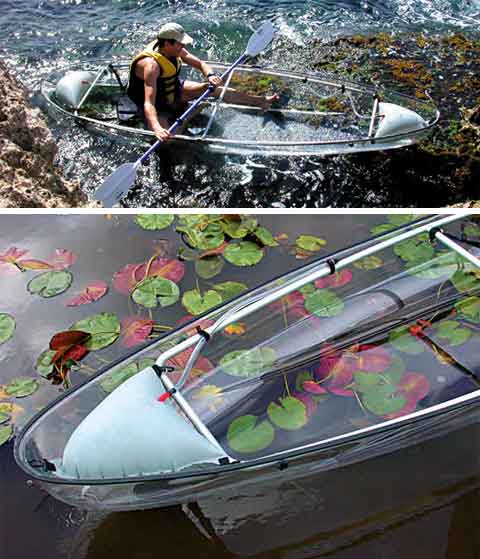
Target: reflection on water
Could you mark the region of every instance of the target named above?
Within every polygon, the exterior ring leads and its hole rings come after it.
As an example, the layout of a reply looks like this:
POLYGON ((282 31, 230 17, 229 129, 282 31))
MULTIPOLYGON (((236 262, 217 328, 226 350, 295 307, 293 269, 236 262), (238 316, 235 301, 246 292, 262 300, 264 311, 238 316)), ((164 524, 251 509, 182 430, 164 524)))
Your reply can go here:
POLYGON ((68 556, 74 559, 136 558, 150 557, 154 553, 167 557, 229 557, 300 558, 328 556, 343 559, 363 557, 416 558, 472 558, 478 555, 477 535, 474 526, 479 519, 478 502, 480 484, 479 453, 479 429, 478 425, 400 452, 302 480, 248 489, 239 488, 234 494, 222 494, 188 506, 129 513, 89 514, 72 543, 68 556))

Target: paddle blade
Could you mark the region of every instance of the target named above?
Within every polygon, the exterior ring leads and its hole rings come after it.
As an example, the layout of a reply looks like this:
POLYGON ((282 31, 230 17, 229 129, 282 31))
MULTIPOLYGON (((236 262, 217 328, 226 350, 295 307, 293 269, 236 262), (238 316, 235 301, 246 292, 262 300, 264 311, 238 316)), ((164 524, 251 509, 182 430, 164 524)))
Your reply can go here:
POLYGON ((102 203, 104 207, 114 207, 133 185, 136 177, 137 167, 134 163, 125 163, 116 169, 103 183, 96 191, 94 195, 94 198, 102 203))
POLYGON ((274 28, 271 21, 267 20, 259 27, 251 37, 249 41, 245 52, 249 57, 253 57, 257 55, 269 45, 273 38, 274 34, 274 28))

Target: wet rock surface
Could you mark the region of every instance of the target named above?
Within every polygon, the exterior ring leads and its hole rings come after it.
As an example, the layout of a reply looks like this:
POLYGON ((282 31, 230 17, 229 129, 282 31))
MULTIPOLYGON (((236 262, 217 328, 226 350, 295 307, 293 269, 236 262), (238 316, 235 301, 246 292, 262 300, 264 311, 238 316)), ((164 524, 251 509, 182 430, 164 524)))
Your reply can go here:
POLYGON ((0 60, 0 208, 42 208, 83 207, 88 206, 87 197, 82 191, 78 182, 64 179, 54 163, 57 148, 51 132, 47 127, 41 112, 31 106, 27 91, 9 71, 7 67, 0 60))

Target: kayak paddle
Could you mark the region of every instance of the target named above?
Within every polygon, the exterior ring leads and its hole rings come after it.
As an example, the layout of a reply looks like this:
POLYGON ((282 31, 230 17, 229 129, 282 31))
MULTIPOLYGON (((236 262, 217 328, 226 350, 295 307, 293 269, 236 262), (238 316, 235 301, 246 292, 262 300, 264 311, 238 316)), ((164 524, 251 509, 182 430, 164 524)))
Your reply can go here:
MULTIPOLYGON (((135 180, 138 167, 162 144, 162 140, 158 140, 138 159, 132 163, 124 163, 111 174, 95 192, 94 198, 102 203, 104 207, 111 207, 118 203, 121 198, 128 192, 133 185, 135 180)), ((247 59, 255 56, 265 49, 273 38, 274 30, 272 23, 266 20, 254 33, 250 38, 245 51, 221 76, 222 81, 239 65, 247 59)), ((179 117, 176 120, 168 130, 172 133, 188 118, 198 105, 207 97, 213 93, 215 86, 210 84, 207 90, 179 117)))

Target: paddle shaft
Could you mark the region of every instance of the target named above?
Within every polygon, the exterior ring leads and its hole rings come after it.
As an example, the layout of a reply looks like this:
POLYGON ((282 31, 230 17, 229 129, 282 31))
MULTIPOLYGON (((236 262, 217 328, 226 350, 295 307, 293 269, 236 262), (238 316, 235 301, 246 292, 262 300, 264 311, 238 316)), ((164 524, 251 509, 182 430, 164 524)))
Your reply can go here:
MULTIPOLYGON (((215 87, 214 85, 210 84, 205 92, 178 118, 176 120, 168 130, 172 134, 192 113, 200 103, 214 91, 215 87)), ((163 142, 163 140, 157 140, 137 161, 135 164, 136 167, 147 159, 163 142)), ((222 81, 240 64, 249 56, 245 53, 243 53, 221 76, 222 81)))

